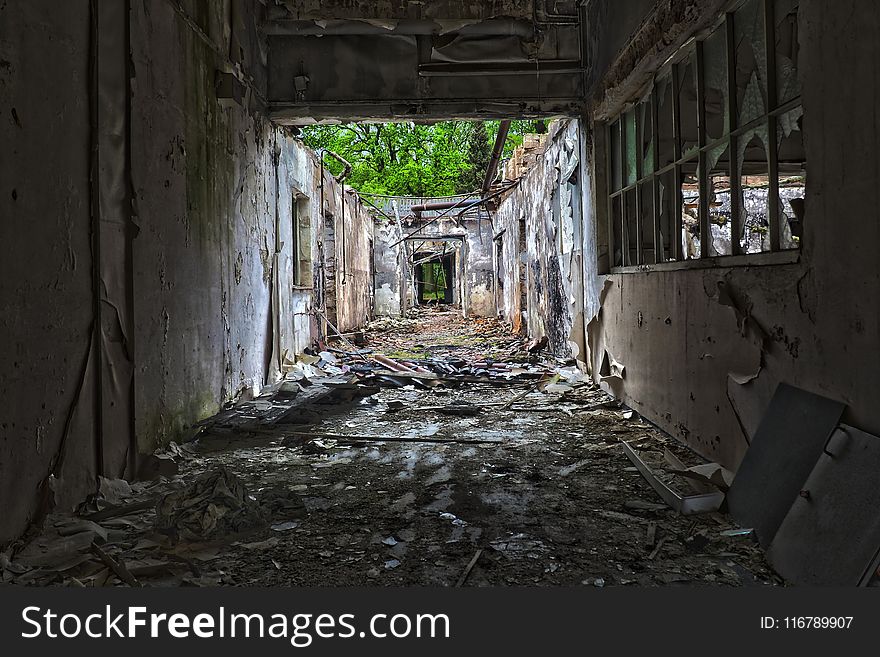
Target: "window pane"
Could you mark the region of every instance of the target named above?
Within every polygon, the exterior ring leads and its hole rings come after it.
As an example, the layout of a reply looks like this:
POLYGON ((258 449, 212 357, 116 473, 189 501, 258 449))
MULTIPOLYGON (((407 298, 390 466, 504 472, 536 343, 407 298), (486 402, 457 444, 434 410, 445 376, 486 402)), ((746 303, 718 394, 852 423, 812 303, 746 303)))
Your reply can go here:
POLYGON ((613 123, 610 128, 610 144, 611 156, 610 160, 611 174, 611 191, 616 191, 622 188, 622 174, 621 151, 621 135, 620 131, 621 127, 619 119, 613 123))
POLYGON ((729 132, 730 126, 728 107, 728 75, 726 29, 722 26, 714 31, 703 44, 706 129, 707 140, 712 141, 720 138, 729 132))
POLYGON ((740 236, 742 253, 755 253, 770 251, 769 218, 769 168, 767 150, 767 126, 765 124, 744 134, 739 141, 737 157, 737 170, 740 180, 742 199, 741 205, 743 234, 740 236))
POLYGON ((658 111, 659 157, 660 168, 675 161, 674 151, 675 153, 673 118, 674 111, 671 80, 668 76, 657 81, 657 95, 659 103, 658 111))
POLYGON ((681 146, 682 156, 686 157, 696 151, 698 147, 698 126, 697 122, 698 114, 695 53, 692 53, 685 62, 679 63, 679 105, 681 125, 681 146))
POLYGON ((637 256, 637 245, 639 237, 637 226, 637 194, 636 189, 631 189, 625 192, 624 210, 625 214, 624 235, 624 242, 626 246, 624 253, 626 258, 625 265, 631 265, 641 264, 637 256))
POLYGON ((778 176, 780 203, 779 228, 781 249, 795 249, 800 247, 802 237, 806 175, 806 161, 802 131, 803 109, 798 107, 780 116, 777 122, 778 176))
POLYGON ((640 214, 641 224, 642 260, 640 264, 657 262, 654 252, 654 217, 653 208, 654 204, 653 193, 653 182, 639 184, 639 195, 641 202, 640 214))
POLYGON ((684 259, 694 259, 699 258, 701 254, 699 220, 699 197, 698 168, 697 159, 682 164, 681 206, 680 210, 682 219, 682 253, 684 259))
POLYGON ((649 95, 648 99, 640 103, 637 108, 639 123, 640 140, 641 178, 654 172, 654 132, 652 108, 651 100, 649 95))
POLYGON ((732 255, 730 168, 729 148, 724 146, 707 152, 708 187, 708 206, 709 229, 711 237, 709 248, 709 256, 732 255))
POLYGON ((801 88, 797 73, 799 45, 798 38, 798 0, 776 0, 774 4, 775 24, 775 41, 777 80, 777 104, 782 104, 801 95, 801 88))
POLYGON ((767 73, 763 13, 761 0, 748 0, 734 15, 734 35, 738 120, 737 126, 743 126, 766 114, 766 77, 767 73))
POLYGON ((636 183, 637 175, 637 148, 636 116, 635 109, 630 109, 624 116, 624 128, 625 132, 624 136, 625 142, 626 164, 626 186, 636 183))
POLYGON ((674 180, 674 170, 670 170, 661 175, 658 179, 659 189, 660 232, 662 237, 663 249, 660 261, 667 261, 672 259, 672 242, 675 225, 674 217, 679 208, 674 180))
POLYGON ((623 258, 622 225, 622 211, 621 207, 622 197, 619 195, 612 198, 611 203, 612 229, 614 250, 613 259, 614 266, 623 266, 623 258))

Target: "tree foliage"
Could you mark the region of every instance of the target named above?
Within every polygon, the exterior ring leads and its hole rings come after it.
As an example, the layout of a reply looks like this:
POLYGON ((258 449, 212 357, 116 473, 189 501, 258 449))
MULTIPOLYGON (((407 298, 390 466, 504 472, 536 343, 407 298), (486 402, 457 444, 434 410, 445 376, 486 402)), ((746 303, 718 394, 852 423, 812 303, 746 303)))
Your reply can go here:
POLYGON ((469 127, 469 133, 467 145, 467 163, 459 170, 458 189, 472 191, 480 189, 491 157, 492 150, 485 124, 481 122, 472 122, 469 127))
MULTIPOLYGON (((445 121, 428 125, 408 122, 375 124, 321 125, 304 128, 303 140, 312 149, 329 149, 352 163, 352 171, 345 183, 362 192, 406 196, 433 197, 475 192, 481 185, 498 129, 498 122, 463 122, 445 121)), ((536 121, 513 121, 502 157, 508 157, 514 148, 522 142, 522 135, 539 130, 541 126, 536 121)), ((342 165, 328 156, 324 165, 336 176, 342 171, 342 165)))

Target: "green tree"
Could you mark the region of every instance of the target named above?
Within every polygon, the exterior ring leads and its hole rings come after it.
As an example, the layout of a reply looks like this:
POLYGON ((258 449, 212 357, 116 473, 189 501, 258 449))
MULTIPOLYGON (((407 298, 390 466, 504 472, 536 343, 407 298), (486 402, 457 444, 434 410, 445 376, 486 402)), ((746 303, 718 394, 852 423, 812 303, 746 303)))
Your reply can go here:
POLYGON ((467 143, 467 162, 459 171, 457 188, 460 193, 467 193, 480 189, 491 157, 492 147, 489 142, 488 134, 484 122, 472 122, 469 127, 470 132, 467 143))
MULTIPOLYGON (((352 164, 352 171, 345 183, 362 192, 393 195, 433 197, 472 192, 480 188, 498 129, 499 121, 479 122, 442 121, 430 124, 407 122, 375 124, 320 125, 303 128, 303 141, 314 150, 327 149, 339 154, 352 164)), ((513 149, 522 142, 522 135, 536 130, 536 121, 513 121, 502 157, 509 157, 513 149)), ((327 168, 336 176, 342 171, 342 165, 328 156, 324 161, 327 168)))

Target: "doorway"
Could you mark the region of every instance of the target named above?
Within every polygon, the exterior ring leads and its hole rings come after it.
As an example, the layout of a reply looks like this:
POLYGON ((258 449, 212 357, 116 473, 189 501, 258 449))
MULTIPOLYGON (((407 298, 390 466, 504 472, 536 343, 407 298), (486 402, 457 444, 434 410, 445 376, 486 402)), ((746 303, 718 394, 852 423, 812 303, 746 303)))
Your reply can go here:
POLYGON ((417 275, 417 291, 419 304, 431 304, 431 303, 448 305, 454 303, 454 279, 453 254, 446 254, 420 263, 417 275))

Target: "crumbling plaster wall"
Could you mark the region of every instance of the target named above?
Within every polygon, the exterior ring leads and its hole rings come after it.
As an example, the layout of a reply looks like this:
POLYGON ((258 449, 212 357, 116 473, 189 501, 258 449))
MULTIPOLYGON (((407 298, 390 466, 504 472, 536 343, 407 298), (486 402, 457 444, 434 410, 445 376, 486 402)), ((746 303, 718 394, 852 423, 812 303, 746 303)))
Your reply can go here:
POLYGON ((830 3, 819 0, 801 0, 799 22, 801 48, 799 70, 802 79, 808 176, 803 247, 799 263, 609 275, 601 315, 590 331, 596 370, 606 352, 626 367, 623 379, 606 379, 611 389, 635 409, 685 441, 703 455, 735 469, 778 382, 783 381, 848 403, 845 422, 880 434, 880 416, 876 414, 877 372, 880 367, 880 263, 875 252, 880 230, 870 205, 880 173, 876 154, 880 128, 872 114, 859 108, 876 106, 880 78, 880 55, 876 38, 880 25, 880 6, 852 0, 830 3))
POLYGON ((547 336, 551 350, 561 356, 585 358, 584 319, 585 300, 594 286, 585 287, 584 263, 583 194, 590 189, 584 179, 583 152, 584 137, 579 121, 565 120, 554 124, 544 153, 524 175, 515 189, 503 197, 496 214, 496 236, 502 243, 500 264, 502 315, 514 328, 535 337, 547 336), (526 276, 519 274, 524 263, 526 276), (527 294, 522 295, 524 282, 527 294), (519 233, 524 225, 525 235, 519 233), (524 296, 527 306, 521 305, 524 296))
MULTIPOLYGON (((336 326, 342 333, 358 328, 369 321, 372 314, 372 290, 373 284, 370 245, 373 235, 373 217, 367 211, 354 190, 346 186, 343 209, 343 186, 324 168, 323 204, 324 216, 333 216, 334 228, 334 251, 332 255, 336 265, 336 326)), ((333 330, 328 328, 324 336, 333 337, 333 330)))
POLYGON ((411 265, 406 262, 404 243, 396 244, 402 234, 426 239, 448 237, 461 238, 461 246, 457 247, 456 302, 461 304, 463 313, 470 316, 492 317, 496 316, 495 283, 492 224, 484 214, 481 221, 474 217, 463 217, 460 225, 452 215, 455 211, 431 223, 421 220, 404 221, 398 226, 395 222, 376 220, 375 233, 376 237, 375 256, 376 269, 375 314, 399 315, 402 309, 412 306, 414 302, 411 265))
MULTIPOLYGON (((204 13, 186 13, 166 2, 133 4, 131 19, 133 70, 132 127, 132 180, 139 233, 134 241, 135 351, 136 432, 142 452, 173 439, 180 439, 194 422, 209 415, 242 388, 263 385, 270 368, 273 350, 272 293, 274 274, 277 170, 275 153, 286 145, 284 135, 247 107, 253 92, 240 104, 220 105, 214 90, 215 71, 232 67, 228 54, 243 35, 227 26, 220 5, 203 5, 204 13)), ((258 69, 258 62, 244 62, 245 70, 258 69)))
MULTIPOLYGON (((469 316, 494 317, 497 313, 495 298, 495 278, 493 257, 492 224, 485 216, 481 221, 474 219, 466 219, 462 222, 465 227, 466 244, 465 257, 465 279, 463 307, 469 316)), ((438 230, 442 230, 443 226, 438 224, 438 230)))
POLYGON ((136 317, 136 362, 137 435, 142 452, 186 434, 195 422, 209 415, 244 388, 259 388, 278 377, 284 355, 291 358, 320 337, 314 264, 318 263, 325 213, 336 218, 336 263, 344 263, 345 277, 337 276, 338 326, 343 331, 362 325, 370 317, 370 241, 373 223, 355 196, 347 193, 345 213, 341 211, 342 190, 307 147, 263 117, 260 82, 264 65, 254 26, 259 16, 259 3, 195 4, 189 11, 166 2, 134 4, 132 16, 134 87, 132 122, 133 180, 139 234, 134 243, 134 285, 136 317), (244 92, 241 100, 220 102, 214 84, 216 70, 235 70, 244 92), (295 229, 294 206, 298 201, 301 215, 295 229), (302 280, 295 281, 297 262, 301 263, 302 280))
POLYGON ((401 293, 404 283, 404 264, 402 260, 402 249, 391 246, 403 236, 401 226, 396 220, 392 221, 389 217, 377 216, 375 220, 374 229, 374 261, 375 279, 374 302, 373 313, 377 316, 400 316, 405 310, 401 293))

